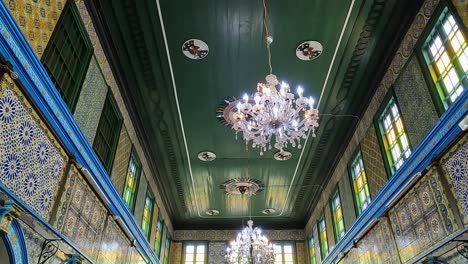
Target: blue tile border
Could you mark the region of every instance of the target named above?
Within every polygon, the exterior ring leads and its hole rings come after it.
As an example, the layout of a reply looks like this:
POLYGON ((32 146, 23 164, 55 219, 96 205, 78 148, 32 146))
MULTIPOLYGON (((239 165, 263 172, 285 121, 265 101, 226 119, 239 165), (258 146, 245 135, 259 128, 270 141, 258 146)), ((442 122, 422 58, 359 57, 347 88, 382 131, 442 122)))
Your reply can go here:
MULTIPOLYGON (((107 206, 112 214, 121 218, 123 222, 127 224, 127 228, 135 239, 135 246, 142 254, 147 262, 159 264, 160 262, 156 254, 135 221, 132 214, 128 209, 110 180, 109 176, 91 147, 76 123, 71 112, 63 101, 59 93, 54 86, 42 64, 13 18, 5 2, 0 1, 0 53, 13 65, 13 69, 18 75, 27 92, 38 107, 43 117, 60 139, 66 149, 76 161, 89 171, 97 184, 99 191, 111 202, 107 206)), ((44 221, 47 226, 52 229, 54 228, 44 221)), ((6 187, 0 184, 0 190, 6 187)), ((36 213, 35 218, 40 218, 36 213)))

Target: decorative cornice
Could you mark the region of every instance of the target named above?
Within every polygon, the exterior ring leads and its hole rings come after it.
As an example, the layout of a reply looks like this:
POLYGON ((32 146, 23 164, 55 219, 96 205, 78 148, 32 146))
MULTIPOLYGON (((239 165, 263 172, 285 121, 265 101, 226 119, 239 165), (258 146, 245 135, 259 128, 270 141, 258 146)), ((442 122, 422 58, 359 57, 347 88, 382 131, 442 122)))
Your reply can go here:
MULTIPOLYGON (((235 239, 239 231, 240 230, 175 230, 173 240, 178 241, 188 241, 192 240, 203 241, 229 241, 235 239)), ((304 230, 300 229, 293 229, 289 230, 262 230, 264 235, 271 241, 280 241, 282 240, 297 241, 295 240, 302 241, 306 239, 305 235, 304 230)))

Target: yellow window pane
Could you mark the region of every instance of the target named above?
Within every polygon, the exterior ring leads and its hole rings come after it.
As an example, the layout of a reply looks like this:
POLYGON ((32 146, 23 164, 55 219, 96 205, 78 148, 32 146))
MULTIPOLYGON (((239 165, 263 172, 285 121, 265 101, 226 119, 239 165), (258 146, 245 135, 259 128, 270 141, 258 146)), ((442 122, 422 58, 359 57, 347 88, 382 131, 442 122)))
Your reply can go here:
POLYGON ((195 250, 194 246, 190 245, 186 247, 186 252, 189 253, 194 253, 195 251, 195 250))
POLYGON ((358 177, 357 180, 357 186, 358 188, 356 189, 361 189, 363 182, 362 181, 362 177, 358 177))
POLYGON ((393 145, 396 140, 396 137, 394 129, 390 129, 390 130, 387 135, 390 145, 393 145))
POLYGON ((196 256, 196 261, 204 261, 204 254, 202 253, 197 253, 196 256))
POLYGON ((396 129, 398 134, 400 134, 403 130, 403 126, 401 118, 398 118, 395 123, 396 129))

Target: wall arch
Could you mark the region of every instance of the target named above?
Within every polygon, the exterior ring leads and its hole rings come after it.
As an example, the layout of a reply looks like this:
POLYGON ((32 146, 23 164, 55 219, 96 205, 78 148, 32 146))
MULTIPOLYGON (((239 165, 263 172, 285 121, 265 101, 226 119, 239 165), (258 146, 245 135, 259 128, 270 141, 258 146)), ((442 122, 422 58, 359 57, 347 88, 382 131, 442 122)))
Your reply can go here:
POLYGON ((0 246, 0 257, 4 258, 8 257, 8 259, 0 259, 2 262, 0 263, 21 264, 27 264, 28 262, 27 255, 27 251, 24 234, 18 221, 15 219, 11 223, 7 234, 0 234, 1 239, 0 244, 4 244, 0 246))

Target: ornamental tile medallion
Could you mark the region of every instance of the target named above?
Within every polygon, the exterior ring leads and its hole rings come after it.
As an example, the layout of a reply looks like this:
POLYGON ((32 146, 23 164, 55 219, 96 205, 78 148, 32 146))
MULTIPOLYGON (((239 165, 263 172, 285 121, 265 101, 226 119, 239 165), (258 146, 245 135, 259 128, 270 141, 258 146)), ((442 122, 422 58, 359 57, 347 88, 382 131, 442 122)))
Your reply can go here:
POLYGON ((90 257, 95 260, 97 257, 100 242, 107 216, 107 210, 94 193, 92 189, 74 165, 72 165, 68 175, 64 190, 64 194, 61 199, 56 218, 55 223, 56 228, 69 238, 90 257))
POLYGON ((441 163, 443 164, 442 168, 445 176, 449 183, 450 189, 457 201, 457 206, 460 213, 462 217, 464 225, 468 225, 468 138, 465 134, 465 137, 452 147, 442 159, 441 163))
POLYGON ((426 249, 432 246, 454 232, 459 229, 455 221, 453 209, 448 202, 447 195, 447 191, 442 185, 439 173, 436 168, 432 167, 403 197, 398 203, 389 210, 389 217, 401 259, 405 263, 426 249))
POLYGON ((0 181, 20 198, 38 214, 46 220, 49 220, 49 214, 52 208, 60 180, 63 176, 67 158, 64 151, 35 111, 22 92, 8 75, 4 75, 1 80, 0 95, 0 181))

